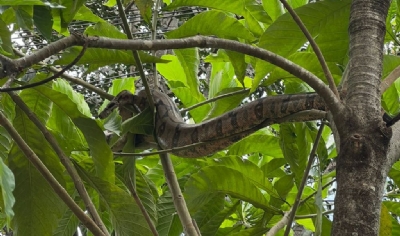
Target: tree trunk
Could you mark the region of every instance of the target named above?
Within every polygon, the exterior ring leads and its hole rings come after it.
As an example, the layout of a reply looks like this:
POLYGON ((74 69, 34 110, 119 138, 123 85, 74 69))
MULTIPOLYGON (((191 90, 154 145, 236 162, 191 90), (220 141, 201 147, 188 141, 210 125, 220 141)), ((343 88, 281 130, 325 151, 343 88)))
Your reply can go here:
POLYGON ((385 32, 385 21, 390 3, 390 0, 354 0, 351 7, 349 31, 350 37, 350 45, 349 78, 343 86, 347 93, 344 102, 346 108, 343 114, 333 114, 340 136, 340 152, 337 158, 337 180, 338 186, 335 203, 335 211, 332 235, 378 235, 381 204, 386 178, 391 164, 387 157, 389 143, 391 136, 391 129, 386 127, 382 120, 381 105, 379 86, 382 73, 383 47, 385 32))

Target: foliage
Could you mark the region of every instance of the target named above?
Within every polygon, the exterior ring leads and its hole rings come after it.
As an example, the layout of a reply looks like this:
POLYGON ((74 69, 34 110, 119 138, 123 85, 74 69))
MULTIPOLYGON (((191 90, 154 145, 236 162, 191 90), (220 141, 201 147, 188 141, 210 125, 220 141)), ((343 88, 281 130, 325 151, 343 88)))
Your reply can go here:
MULTIPOLYGON (((263 235, 283 217, 282 212, 290 209, 295 201, 320 122, 274 124, 256 132, 211 157, 196 159, 172 157, 176 175, 190 211, 203 235, 263 235)), ((18 94, 56 138, 60 147, 75 164, 106 227, 118 235, 152 235, 136 202, 130 196, 126 175, 134 173, 137 192, 160 235, 181 235, 182 227, 173 205, 173 198, 168 188, 158 156, 139 157, 133 164, 132 157, 114 158, 103 134, 104 126, 119 136, 129 131, 137 133, 152 133, 149 116, 144 115, 122 124, 117 118, 104 121, 93 118, 86 101, 65 80, 59 79, 47 84, 25 90, 18 94)), ((278 0, 264 0, 261 5, 254 0, 238 1, 206 0, 202 1, 176 0, 165 7, 163 13, 184 7, 202 7, 207 9, 188 20, 178 28, 165 34, 168 39, 192 36, 200 34, 235 40, 270 50, 304 67, 326 82, 318 61, 302 33, 289 14, 285 13, 278 0)), ((157 63, 157 70, 180 103, 182 108, 191 106, 225 93, 247 88, 252 92, 261 87, 269 94, 275 94, 272 84, 283 86, 285 94, 312 92, 309 86, 292 75, 271 64, 249 56, 225 50, 201 58, 198 48, 176 50, 158 59, 147 52, 139 52, 143 63, 157 63), (198 68, 204 62, 211 64, 207 86, 201 83, 198 68), (246 68, 254 68, 255 76, 251 78, 246 68)), ((27 159, 5 130, 0 128, 0 146, 1 226, 8 226, 18 235, 72 235, 80 225, 76 218, 27 159)), ((57 33, 58 37, 69 35, 68 26, 75 20, 90 22, 83 34, 126 39, 121 29, 92 13, 83 1, 68 1, 0 0, 0 54, 13 57, 11 35, 20 29, 40 34, 47 41, 57 40, 51 33, 57 33)), ((327 0, 309 4, 304 1, 289 1, 321 48, 336 83, 339 82, 348 59, 348 25, 350 0, 327 0)), ((301 203, 296 216, 311 216, 298 222, 311 232, 322 227, 322 235, 330 235, 331 219, 322 214, 328 209, 320 201, 329 195, 329 185, 321 187, 334 178, 334 173, 322 172, 336 155, 330 129, 325 128, 317 150, 319 168, 314 168, 309 177, 310 181, 301 197, 308 200, 301 203), (317 214, 322 221, 314 220, 317 214)), ((84 206, 57 155, 34 124, 4 93, 1 97, 0 109, 12 123, 14 127, 56 178, 80 206, 84 206)), ((79 63, 89 65, 85 73, 94 72, 104 66, 120 63, 136 65, 129 51, 89 48, 79 63)), ((221 115, 240 104, 245 95, 238 94, 189 111, 190 120, 196 123, 221 115)), ((382 209, 382 235, 389 235, 399 231, 397 196, 389 196, 382 209)), ((398 102, 400 86, 396 81, 383 96, 383 106, 389 114, 397 114, 400 110, 398 102)), ((399 9, 393 0, 388 23, 388 34, 397 35, 399 9)), ((132 77, 115 80, 109 92, 115 95, 123 89, 134 91, 132 77)), ((384 56, 384 77, 400 64, 395 51, 384 56)), ((63 53, 53 64, 66 65, 79 54, 80 48, 74 47, 63 53)), ((152 1, 136 1, 144 21, 150 24, 152 1)), ((397 162, 389 173, 397 187, 400 180, 400 168, 397 162)), ((43 80, 48 75, 38 70, 31 82, 43 80)), ((108 1, 107 6, 114 7, 114 1, 108 1)))

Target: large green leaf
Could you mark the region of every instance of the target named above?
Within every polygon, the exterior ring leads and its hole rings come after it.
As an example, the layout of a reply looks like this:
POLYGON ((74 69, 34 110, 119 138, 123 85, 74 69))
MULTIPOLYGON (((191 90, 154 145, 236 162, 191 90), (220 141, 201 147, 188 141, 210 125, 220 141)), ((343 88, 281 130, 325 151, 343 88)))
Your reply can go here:
MULTIPOLYGON (((234 202, 225 201, 224 208, 215 214, 207 215, 207 221, 206 221, 202 224, 198 224, 200 230, 203 235, 215 235, 220 227, 220 226, 224 221, 227 218, 234 213, 240 204, 240 201, 236 200, 232 201, 234 202)), ((196 215, 195 218, 197 219, 196 215)), ((205 212, 208 213, 210 212, 205 212)))
POLYGON ((77 230, 78 224, 79 226, 79 221, 77 217, 74 215, 70 209, 66 209, 62 217, 59 221, 58 227, 55 229, 52 235, 55 236, 69 236, 74 234, 77 230))
POLYGON ((51 40, 51 36, 52 30, 53 20, 50 9, 46 7, 42 6, 34 6, 34 10, 33 15, 34 24, 38 30, 47 40, 51 40))
MULTIPOLYGON (((78 141, 82 141, 82 135, 79 133, 82 132, 85 139, 89 146, 93 160, 96 166, 97 173, 99 177, 110 180, 110 181, 114 179, 114 166, 112 153, 106 142, 104 133, 96 122, 91 117, 88 106, 84 101, 83 96, 76 93, 68 83, 60 81, 55 83, 53 88, 46 86, 40 86, 33 88, 39 94, 37 96, 44 98, 48 101, 52 101, 52 106, 46 104, 44 108, 40 108, 41 112, 45 111, 54 106, 56 116, 50 124, 58 131, 66 132, 65 135, 69 135, 71 136, 66 136, 62 139, 58 139, 61 144, 67 144, 72 138, 76 138, 78 141), (56 123, 61 120, 72 126, 67 127, 62 123, 56 123), (78 131, 76 127, 78 127, 80 131, 78 131)), ((40 119, 46 116, 36 113, 40 119)), ((33 89, 29 89, 30 93, 34 94, 32 91, 33 89)), ((73 149, 75 147, 66 146, 73 149)), ((83 146, 78 145, 78 148, 83 146)))
POLYGON ((221 11, 212 10, 203 12, 193 17, 187 21, 181 26, 175 30, 166 33, 167 38, 179 38, 197 35, 199 34, 206 35, 215 35, 221 38, 238 38, 247 40, 252 41, 256 38, 235 18, 221 11), (218 21, 218 24, 214 23, 218 21))
MULTIPOLYGON (((58 221, 65 209, 65 205, 32 164, 28 161, 26 157, 18 147, 14 146, 11 151, 9 156, 10 162, 10 167, 15 175, 16 183, 14 194, 16 199, 16 203, 14 207, 15 216, 12 222, 13 224, 14 233, 18 235, 29 235, 33 232, 39 235, 51 235, 53 231, 58 225, 58 221)), ((16 116, 13 122, 14 127, 26 142, 47 167, 60 183, 64 187, 63 171, 58 158, 41 133, 36 127, 21 110, 17 109, 16 116)), ((38 92, 29 88, 20 93, 21 97, 28 106, 38 117, 44 124, 50 115, 51 103, 48 99, 38 92)))
POLYGON ((295 175, 297 185, 299 184, 303 176, 305 167, 307 162, 308 156, 310 149, 310 145, 307 140, 305 133, 305 125, 301 123, 291 124, 285 124, 280 124, 280 145, 286 160, 290 165, 291 170, 295 175))
POLYGON ((166 191, 158 200, 157 208, 158 212, 158 221, 157 230, 159 233, 159 235, 172 235, 177 236, 181 235, 181 234, 183 230, 182 225, 176 212, 171 194, 169 191, 166 191))
MULTIPOLYGON (((184 64, 175 56, 170 55, 166 55, 161 58, 171 61, 166 64, 158 64, 157 69, 166 79, 170 88, 174 93, 181 101, 185 107, 189 107, 205 100, 204 96, 199 92, 199 88, 193 85, 198 84, 192 80, 198 78, 194 78, 191 74, 187 75, 184 67, 187 66, 191 67, 198 62, 191 61, 184 64), (189 78, 186 77, 189 76, 189 78)), ((190 111, 195 122, 200 122, 207 114, 210 108, 210 103, 190 111)), ((181 58, 188 58, 182 55, 181 58)), ((187 51, 184 52, 193 53, 187 51)))
MULTIPOLYGON (((321 50, 324 56, 326 61, 342 64, 346 61, 348 48, 342 46, 348 44, 348 24, 350 4, 351 0, 336 1, 332 0, 328 0, 309 4, 295 9, 296 12, 302 20, 308 30, 315 39, 321 50)), ((305 44, 306 39, 301 31, 290 15, 287 13, 277 19, 264 33, 259 42, 259 47, 269 50, 282 56, 287 57, 296 52, 305 44)), ((255 80, 253 84, 253 90, 257 87, 259 82, 266 74, 270 72, 273 66, 265 61, 257 60, 255 80)))
POLYGON ((249 154, 255 152, 261 153, 269 156, 276 157, 283 157, 282 151, 278 145, 279 139, 273 135, 266 129, 261 129, 252 134, 236 143, 231 146, 228 153, 230 155, 239 155, 249 154))
POLYGON ((90 186, 96 190, 100 197, 102 203, 105 207, 110 218, 113 227, 117 235, 135 236, 136 235, 151 235, 150 229, 134 199, 125 191, 119 187, 111 183, 91 175, 82 168, 77 166, 78 171, 82 179, 86 181, 90 186))
POLYGON ((186 183, 184 194, 187 200, 188 207, 193 210, 197 209, 207 202, 217 194, 220 193, 224 193, 248 202, 255 206, 272 212, 276 212, 276 209, 270 207, 267 200, 256 186, 252 182, 248 181, 248 178, 238 171, 222 166, 210 166, 201 169, 198 173, 192 175, 186 183))
POLYGON ((216 9, 233 13, 237 15, 245 16, 246 19, 249 15, 253 17, 257 20, 266 23, 270 23, 271 19, 265 11, 261 11, 262 8, 257 1, 253 0, 234 0, 230 1, 218 0, 204 0, 200 1, 194 0, 176 0, 165 9, 169 10, 174 9, 179 7, 190 6, 196 6, 205 7, 209 8, 216 9))

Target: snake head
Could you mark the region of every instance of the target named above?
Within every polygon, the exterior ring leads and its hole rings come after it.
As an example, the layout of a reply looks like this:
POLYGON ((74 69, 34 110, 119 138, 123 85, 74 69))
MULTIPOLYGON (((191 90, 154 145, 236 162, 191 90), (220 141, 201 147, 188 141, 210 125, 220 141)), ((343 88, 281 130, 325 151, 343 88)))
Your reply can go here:
POLYGON ((127 90, 123 90, 112 100, 109 103, 105 108, 99 115, 99 119, 103 119, 109 116, 112 112, 112 111, 118 107, 120 108, 128 106, 128 109, 133 103, 134 95, 128 91, 127 90))

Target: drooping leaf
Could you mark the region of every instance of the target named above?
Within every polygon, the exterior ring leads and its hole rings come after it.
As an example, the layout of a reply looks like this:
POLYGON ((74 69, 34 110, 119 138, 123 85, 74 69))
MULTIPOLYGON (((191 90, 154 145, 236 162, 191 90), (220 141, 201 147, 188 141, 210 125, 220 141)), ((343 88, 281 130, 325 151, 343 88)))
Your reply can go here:
MULTIPOLYGON (((181 60, 174 56, 170 55, 166 55, 161 58, 171 61, 166 64, 159 64, 157 67, 158 72, 164 76, 168 82, 169 87, 185 106, 185 107, 189 107, 205 100, 204 96, 199 92, 199 88, 194 85, 199 83, 192 80, 197 79, 197 75, 194 79, 192 74, 186 75, 186 71, 183 66, 193 67, 192 66, 197 63, 192 61, 184 65, 181 64, 181 60), (189 75, 189 78, 185 77, 189 75)), ((190 111, 195 122, 200 122, 207 114, 210 108, 210 104, 206 104, 190 111)), ((187 57, 182 55, 182 59, 183 58, 187 57)))
POLYGON ((160 235, 179 235, 182 233, 183 229, 178 216, 175 209, 171 194, 169 191, 167 191, 159 198, 157 206, 158 214, 158 220, 157 231, 158 231, 160 235))
POLYGON ((111 183, 91 175, 82 168, 77 166, 78 171, 82 179, 86 181, 92 188, 94 188, 99 195, 102 203, 107 210, 113 227, 117 235, 132 236, 151 235, 151 231, 134 199, 125 191, 119 187, 111 183))
POLYGON ((193 17, 187 21, 181 26, 177 29, 166 33, 165 35, 169 38, 179 38, 197 35, 197 34, 208 35, 215 35, 221 38, 238 38, 247 40, 251 41, 255 39, 252 34, 240 23, 233 17, 221 11, 212 10, 203 12, 193 17), (216 21, 219 24, 215 24, 216 21))
POLYGON ((33 18, 34 24, 39 31, 46 39, 50 41, 51 39, 53 20, 50 9, 48 7, 40 6, 34 6, 33 13, 33 18))
POLYGON ((58 227, 55 229, 52 235, 55 236, 66 236, 73 235, 77 230, 78 224, 79 226, 79 221, 77 217, 74 215, 70 209, 66 209, 62 217, 59 221, 58 227))
POLYGON ((198 173, 192 175, 186 183, 184 193, 189 209, 193 210, 197 209, 207 202, 218 193, 225 193, 250 203, 257 207, 274 212, 276 211, 275 209, 270 207, 267 200, 256 186, 249 181, 247 179, 243 174, 238 171, 222 166, 210 166, 201 169, 198 173))
POLYGON ((231 155, 242 155, 251 153, 256 152, 275 157, 283 157, 282 151, 277 144, 279 143, 279 139, 271 134, 267 129, 261 129, 252 134, 236 143, 230 146, 228 154, 231 155))
MULTIPOLYGON (((347 56, 347 48, 342 46, 348 44, 348 22, 350 5, 351 1, 347 0, 341 1, 336 1, 330 0, 328 1, 322 1, 305 5, 296 9, 295 10, 307 28, 311 35, 313 35, 323 54, 327 62, 335 62, 339 64, 343 64, 347 56)), ((296 52, 306 43, 306 39, 301 31, 290 15, 287 13, 280 17, 264 32, 259 41, 259 47, 269 50, 282 56, 287 57, 296 52)), ((256 73, 252 89, 254 91, 260 81, 266 74, 270 72, 273 66, 265 61, 257 60, 256 73)))
MULTIPOLYGON (((43 235, 51 235, 53 231, 58 225, 58 221, 65 209, 65 205, 52 189, 48 183, 21 151, 18 147, 14 146, 10 153, 10 167, 14 174, 16 183, 14 194, 16 201, 14 208, 15 214, 13 221, 13 229, 15 234, 29 235, 33 232, 43 235)), ((16 117, 13 122, 14 127, 22 136, 25 141, 62 185, 64 186, 63 171, 58 158, 41 133, 38 129, 21 110, 17 109, 16 117)), ((28 89, 21 92, 20 96, 31 110, 36 114, 41 121, 45 123, 50 114, 51 103, 48 99, 38 92, 32 89, 28 89)))
POLYGON ((392 217, 389 212, 387 208, 384 204, 382 204, 381 209, 380 225, 379 230, 379 235, 382 236, 389 235, 393 235, 392 232, 392 217))

